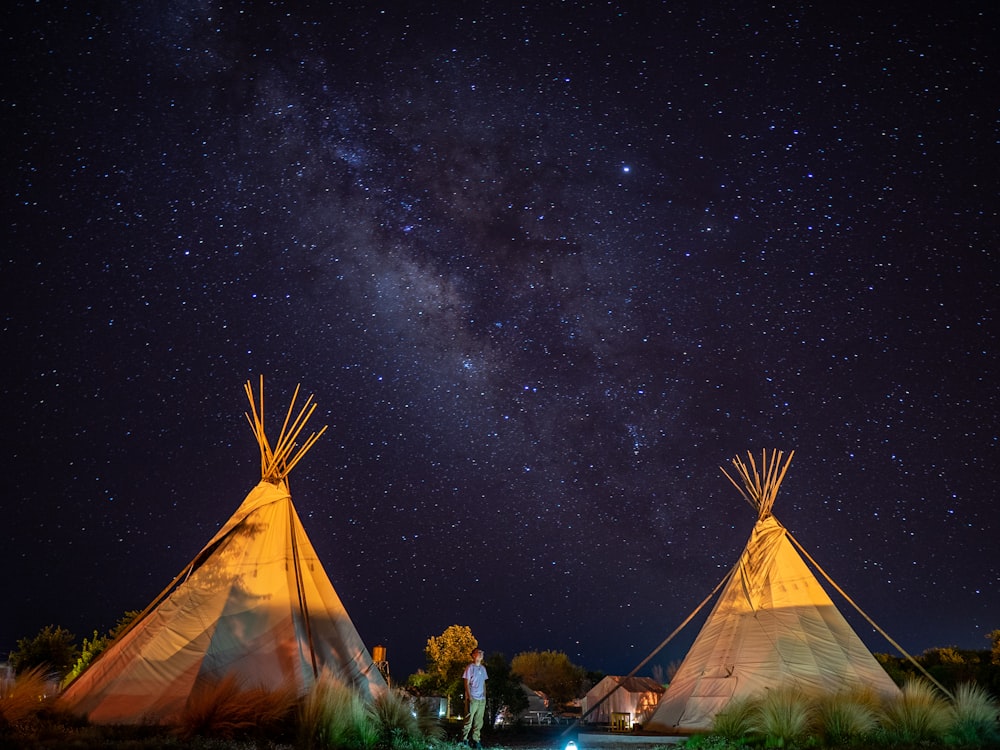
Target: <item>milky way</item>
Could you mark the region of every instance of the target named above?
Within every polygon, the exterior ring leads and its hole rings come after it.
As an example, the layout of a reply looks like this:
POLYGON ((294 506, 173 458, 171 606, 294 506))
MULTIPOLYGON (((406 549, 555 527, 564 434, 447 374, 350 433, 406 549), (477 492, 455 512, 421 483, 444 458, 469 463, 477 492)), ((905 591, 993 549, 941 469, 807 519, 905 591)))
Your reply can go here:
MULTIPOLYGON (((146 604, 202 547, 260 477, 241 384, 264 374, 273 430, 297 382, 317 400, 316 426, 330 429, 291 475, 293 497, 322 560, 367 645, 385 644, 397 678, 422 666, 425 640, 453 623, 469 625, 487 652, 559 649, 588 669, 626 673, 684 619, 737 560, 755 517, 718 470, 737 454, 773 447, 797 452, 774 512, 858 604, 909 651, 949 645, 985 649, 1000 620, 1000 567, 996 549, 998 217, 997 8, 968 2, 916 13, 909 7, 736 4, 567 4, 544 1, 508 11, 476 3, 343 4, 303 3, 138 4, 92 12, 17 1, 5 24, 3 326, 6 487, 0 560, 9 574, 0 652, 52 622, 85 637, 146 604)), ((874 651, 893 650, 841 601, 841 605, 874 651)), ((656 658, 663 667, 683 655, 684 637, 656 658)))

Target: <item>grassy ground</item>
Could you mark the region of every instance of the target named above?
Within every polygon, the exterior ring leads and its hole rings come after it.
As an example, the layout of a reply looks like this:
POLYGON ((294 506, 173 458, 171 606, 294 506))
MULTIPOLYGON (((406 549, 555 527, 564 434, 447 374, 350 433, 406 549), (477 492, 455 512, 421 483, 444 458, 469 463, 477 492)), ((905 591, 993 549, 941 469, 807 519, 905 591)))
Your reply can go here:
MULTIPOLYGON (((228 740, 197 738, 185 741, 166 733, 161 729, 147 727, 115 728, 98 728, 90 727, 71 733, 54 729, 50 731, 41 728, 30 737, 13 738, 0 736, 0 750, 295 750, 294 743, 260 739, 228 740)), ((583 742, 577 738, 577 729, 563 726, 532 726, 528 727, 511 727, 485 732, 481 739, 486 750, 565 750, 568 740, 575 740, 579 750, 653 750, 664 745, 651 736, 648 744, 614 744, 613 740, 605 741, 589 739, 583 742)), ((954 746, 923 744, 911 746, 894 745, 889 749, 884 745, 868 747, 862 744, 852 744, 849 750, 957 750, 954 746)), ((712 750, 737 750, 737 744, 720 744, 716 747, 710 743, 712 750)), ((460 750, 456 743, 453 749, 460 750)))
MULTIPOLYGON (((269 739, 222 740, 196 737, 190 740, 182 740, 159 727, 68 727, 64 725, 39 722, 29 730, 18 733, 0 732, 0 750, 181 750, 295 750, 294 742, 269 739)), ((511 727, 484 733, 482 738, 484 747, 499 750, 562 750, 572 735, 561 737, 565 727, 537 727, 511 727)), ((457 744, 458 736, 453 730, 447 739, 455 742, 455 750, 460 749, 457 744)))
MULTIPOLYGON (((68 730, 64 727, 46 727, 40 724, 30 735, 13 738, 0 736, 0 750, 181 750, 294 750, 294 743, 260 739, 228 740, 197 738, 184 741, 158 728, 148 727, 84 727, 68 730)), ((565 726, 515 726, 483 732, 482 743, 487 750, 564 750, 569 740, 577 740, 577 729, 565 726)), ((657 745, 652 740, 649 745, 623 745, 623 750, 647 750, 657 745)), ((458 734, 452 729, 446 739, 454 743, 454 750, 460 750, 458 734)), ((601 750, 607 746, 588 743, 582 750, 601 750)))

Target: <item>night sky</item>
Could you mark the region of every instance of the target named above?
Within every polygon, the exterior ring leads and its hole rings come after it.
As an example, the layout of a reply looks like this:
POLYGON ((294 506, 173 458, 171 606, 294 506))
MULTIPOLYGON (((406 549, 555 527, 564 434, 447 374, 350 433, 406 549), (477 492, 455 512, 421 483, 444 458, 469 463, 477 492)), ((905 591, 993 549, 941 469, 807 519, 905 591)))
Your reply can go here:
MULTIPOLYGON (((57 3, 15 2, 2 13, 3 199, 2 303, 3 507, 0 559, 5 575, 0 653, 52 622, 82 637, 110 628, 127 609, 142 609, 203 546, 261 477, 242 384, 263 374, 273 436, 297 382, 319 403, 311 425, 330 429, 290 475, 294 503, 366 645, 385 645, 396 680, 423 666, 423 644, 452 624, 469 625, 487 652, 557 649, 587 669, 628 673, 708 595, 741 553, 755 515, 718 469, 734 456, 771 447, 796 452, 774 513, 860 606, 911 654, 936 646, 989 649, 988 632, 1000 628, 998 302, 1000 10, 995 2, 911 3, 396 3, 57 3)), ((833 595, 871 649, 894 649, 833 595)), ((649 665, 677 662, 697 631, 691 628, 649 665)))

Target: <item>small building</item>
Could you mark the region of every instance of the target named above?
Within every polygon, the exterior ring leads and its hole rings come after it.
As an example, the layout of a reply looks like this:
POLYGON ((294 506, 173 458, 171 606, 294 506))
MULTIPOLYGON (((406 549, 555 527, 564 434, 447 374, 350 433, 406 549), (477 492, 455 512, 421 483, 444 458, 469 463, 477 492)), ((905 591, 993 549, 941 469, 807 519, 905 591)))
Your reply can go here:
POLYGON ((520 687, 527 700, 527 707, 516 715, 512 714, 507 706, 503 707, 497 717, 497 724, 512 724, 516 723, 535 724, 548 724, 555 723, 553 715, 549 708, 547 699, 543 693, 532 690, 521 682, 520 687))
POLYGON ((585 723, 600 724, 608 724, 617 729, 630 729, 637 724, 641 725, 653 712, 666 689, 652 678, 642 677, 607 676, 591 688, 581 701, 581 714, 585 723))
POLYGON ((420 712, 429 717, 440 720, 448 717, 448 708, 449 702, 447 698, 443 696, 419 696, 409 695, 404 689, 403 693, 408 695, 408 699, 411 706, 414 711, 420 712))

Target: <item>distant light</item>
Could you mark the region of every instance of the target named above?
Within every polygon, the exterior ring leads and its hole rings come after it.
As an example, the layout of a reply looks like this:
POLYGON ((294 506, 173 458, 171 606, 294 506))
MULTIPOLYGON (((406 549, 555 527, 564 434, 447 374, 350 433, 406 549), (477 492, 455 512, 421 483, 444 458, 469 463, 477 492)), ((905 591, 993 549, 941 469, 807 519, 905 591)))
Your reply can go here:
POLYGON ((631 167, 627 165, 622 166, 622 171, 625 173, 630 173, 631 169, 631 167))
POLYGON ((577 750, 577 746, 575 742, 571 740, 570 740, 565 747, 565 750, 577 750))

